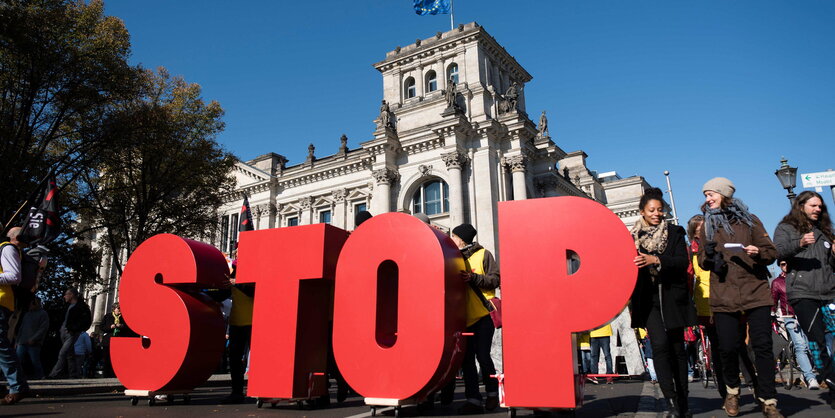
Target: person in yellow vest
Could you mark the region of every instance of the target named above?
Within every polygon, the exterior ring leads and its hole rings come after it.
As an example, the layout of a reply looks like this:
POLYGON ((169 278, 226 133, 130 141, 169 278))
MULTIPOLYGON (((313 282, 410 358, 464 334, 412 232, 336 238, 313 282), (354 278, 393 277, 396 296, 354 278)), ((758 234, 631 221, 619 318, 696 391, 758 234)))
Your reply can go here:
POLYGON ((21 228, 15 227, 10 229, 7 235, 9 239, 0 245, 0 370, 6 378, 9 388, 9 393, 0 399, 0 405, 9 405, 14 404, 25 398, 28 390, 28 385, 22 370, 17 356, 8 337, 9 327, 9 319, 14 309, 14 295, 12 286, 18 284, 21 280, 21 249, 24 245, 20 238, 21 228))
POLYGON ((227 404, 237 404, 244 403, 246 399, 244 389, 244 377, 247 361, 252 329, 252 317, 255 289, 254 284, 236 284, 235 279, 237 264, 236 256, 237 250, 233 250, 230 277, 230 290, 232 305, 229 317, 228 338, 229 366, 230 370, 232 393, 220 402, 227 404))
MULTIPOLYGON (((611 324, 607 324, 590 332, 591 364, 590 363, 591 374, 599 374, 599 369, 600 351, 603 351, 606 368, 606 374, 613 374, 613 364, 611 355, 610 342, 612 334, 611 324)), ((613 377, 606 377, 606 384, 613 384, 613 377)), ((598 383, 596 381, 592 383, 598 383)))
MULTIPOLYGON (((581 371, 583 374, 587 374, 591 373, 591 352, 590 337, 588 332, 577 333, 577 348, 579 352, 581 371)), ((586 380, 592 383, 597 383, 596 379, 592 377, 587 377, 586 380)))
POLYGON ((462 367, 464 376, 466 403, 458 410, 458 414, 477 414, 496 409, 499 405, 498 390, 498 381, 490 375, 495 375, 495 368, 490 354, 495 328, 486 305, 490 299, 495 298, 495 290, 500 284, 500 277, 498 265, 492 254, 474 241, 477 231, 471 224, 462 224, 453 229, 450 236, 461 251, 464 258, 466 271, 462 271, 462 278, 469 283, 466 300, 466 319, 467 331, 474 335, 467 337, 466 351, 462 367), (486 400, 483 404, 478 382, 478 372, 476 366, 476 359, 479 364, 486 392, 486 400))

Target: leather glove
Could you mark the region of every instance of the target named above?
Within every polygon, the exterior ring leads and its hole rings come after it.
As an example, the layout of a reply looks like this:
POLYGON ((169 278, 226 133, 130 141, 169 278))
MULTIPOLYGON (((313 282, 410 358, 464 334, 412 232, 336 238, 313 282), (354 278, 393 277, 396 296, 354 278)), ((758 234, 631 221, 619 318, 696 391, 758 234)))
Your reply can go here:
POLYGON ((713 241, 706 241, 704 245, 705 250, 705 254, 707 257, 712 259, 716 256, 717 252, 716 253, 717 242, 713 241))
POLYGON ((720 276, 723 282, 724 280, 724 276, 726 272, 727 268, 727 264, 724 259, 721 253, 716 252, 713 257, 713 268, 710 270, 720 276))

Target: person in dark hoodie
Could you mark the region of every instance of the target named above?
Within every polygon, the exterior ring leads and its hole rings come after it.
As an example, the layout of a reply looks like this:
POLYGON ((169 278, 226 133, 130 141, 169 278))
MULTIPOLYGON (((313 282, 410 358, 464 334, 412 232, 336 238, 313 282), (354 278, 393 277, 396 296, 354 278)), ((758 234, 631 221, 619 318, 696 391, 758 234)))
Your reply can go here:
POLYGON ((492 254, 474 241, 477 231, 471 224, 463 224, 453 228, 450 236, 460 250, 465 261, 466 271, 462 271, 462 279, 469 283, 466 300, 466 319, 467 331, 474 334, 467 337, 466 351, 462 367, 464 376, 466 403, 458 410, 458 414, 477 414, 496 409, 499 405, 498 390, 498 381, 490 375, 495 375, 495 369, 490 353, 495 329, 487 307, 489 300, 495 297, 495 291, 500 285, 499 267, 492 254), (478 372, 476 366, 476 360, 478 360, 487 396, 486 400, 483 404, 479 387, 478 372))
POLYGON ((821 196, 813 191, 803 191, 793 202, 790 211, 777 226, 774 236, 774 241, 779 258, 786 261, 786 296, 797 317, 799 323, 809 339, 808 345, 816 368, 825 380, 829 390, 829 405, 835 410, 835 364, 827 350, 825 336, 827 332, 835 332, 835 236, 831 219, 821 196))
POLYGON ((68 288, 64 294, 64 299, 68 306, 62 325, 60 329, 62 344, 57 361, 48 378, 56 379, 64 376, 66 371, 70 378, 81 378, 81 371, 76 369, 76 364, 74 360, 74 346, 81 333, 86 331, 90 327, 92 320, 91 312, 88 306, 80 297, 78 290, 74 288, 68 288))
POLYGON ((16 339, 17 345, 16 352, 22 367, 27 359, 31 362, 33 373, 32 380, 39 380, 44 378, 44 373, 40 357, 41 353, 41 348, 46 337, 49 327, 49 318, 47 312, 42 309, 40 297, 34 296, 31 300, 27 314, 22 318, 16 339))

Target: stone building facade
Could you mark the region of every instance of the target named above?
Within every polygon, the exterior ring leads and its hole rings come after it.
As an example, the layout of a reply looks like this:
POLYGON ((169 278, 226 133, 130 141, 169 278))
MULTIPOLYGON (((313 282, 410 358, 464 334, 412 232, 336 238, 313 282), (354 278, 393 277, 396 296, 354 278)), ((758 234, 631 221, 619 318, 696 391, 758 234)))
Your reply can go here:
MULTIPOLYGON (((481 25, 469 23, 386 53, 385 59, 373 65, 382 75, 382 100, 375 130, 353 150, 348 147, 348 138, 334 136, 334 149, 319 153, 311 143, 305 161, 293 164, 280 154, 268 153, 248 161, 240 161, 233 168, 237 186, 220 213, 220 226, 210 242, 227 254, 237 241, 238 214, 244 195, 249 198, 256 230, 324 222, 352 231, 356 214, 366 209, 374 215, 386 212, 426 213, 434 224, 448 230, 461 223, 472 223, 478 231, 477 241, 500 258, 497 241, 498 201, 558 196, 586 196, 607 205, 629 226, 638 218, 637 202, 648 182, 638 176, 623 179, 612 173, 603 178, 588 168, 584 151, 566 152, 552 140, 544 113, 535 124, 527 114, 524 86, 533 78, 481 25)), ((114 291, 96 305, 95 319, 99 320, 115 298, 114 291)))

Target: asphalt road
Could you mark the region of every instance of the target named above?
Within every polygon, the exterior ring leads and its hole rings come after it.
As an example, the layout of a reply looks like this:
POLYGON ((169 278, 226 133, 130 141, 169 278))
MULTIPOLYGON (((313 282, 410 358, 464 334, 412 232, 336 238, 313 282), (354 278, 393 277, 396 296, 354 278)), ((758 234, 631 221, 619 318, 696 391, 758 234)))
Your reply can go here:
MULTIPOLYGON (((192 393, 190 404, 185 404, 178 398, 171 403, 159 402, 150 408, 144 400, 135 406, 131 406, 130 400, 120 392, 97 394, 53 395, 26 399, 17 405, 0 407, 0 416, 31 417, 67 416, 78 417, 115 417, 180 416, 185 417, 221 415, 235 417, 283 416, 346 417, 358 418, 370 415, 370 410, 360 397, 354 396, 342 404, 332 403, 330 407, 317 409, 299 409, 296 405, 280 404, 275 407, 266 404, 260 409, 256 407, 254 400, 242 405, 219 405, 219 401, 228 393, 228 389, 220 387, 200 388, 192 393)), ((576 411, 576 416, 585 417, 633 416, 642 418, 659 416, 663 403, 658 387, 641 381, 619 381, 611 385, 590 385, 585 388, 584 405, 576 411)), ((819 417, 833 417, 835 413, 828 405, 828 394, 824 391, 810 391, 803 389, 786 390, 780 387, 778 398, 780 408, 786 416, 819 417)), ((694 382, 690 387, 691 408, 697 418, 725 417, 715 388, 704 389, 694 382)), ((434 410, 420 414, 410 405, 401 410, 402 417, 427 416, 456 416, 455 411, 463 402, 463 387, 459 386, 455 402, 450 406, 436 405, 434 410)), ((740 417, 760 417, 761 411, 754 405, 752 393, 744 388, 740 417)), ((486 416, 508 416, 508 410, 501 408, 486 416)), ((379 409, 377 415, 392 417, 395 412, 390 409, 379 409)), ((532 411, 518 410, 518 416, 532 415, 532 411)))

